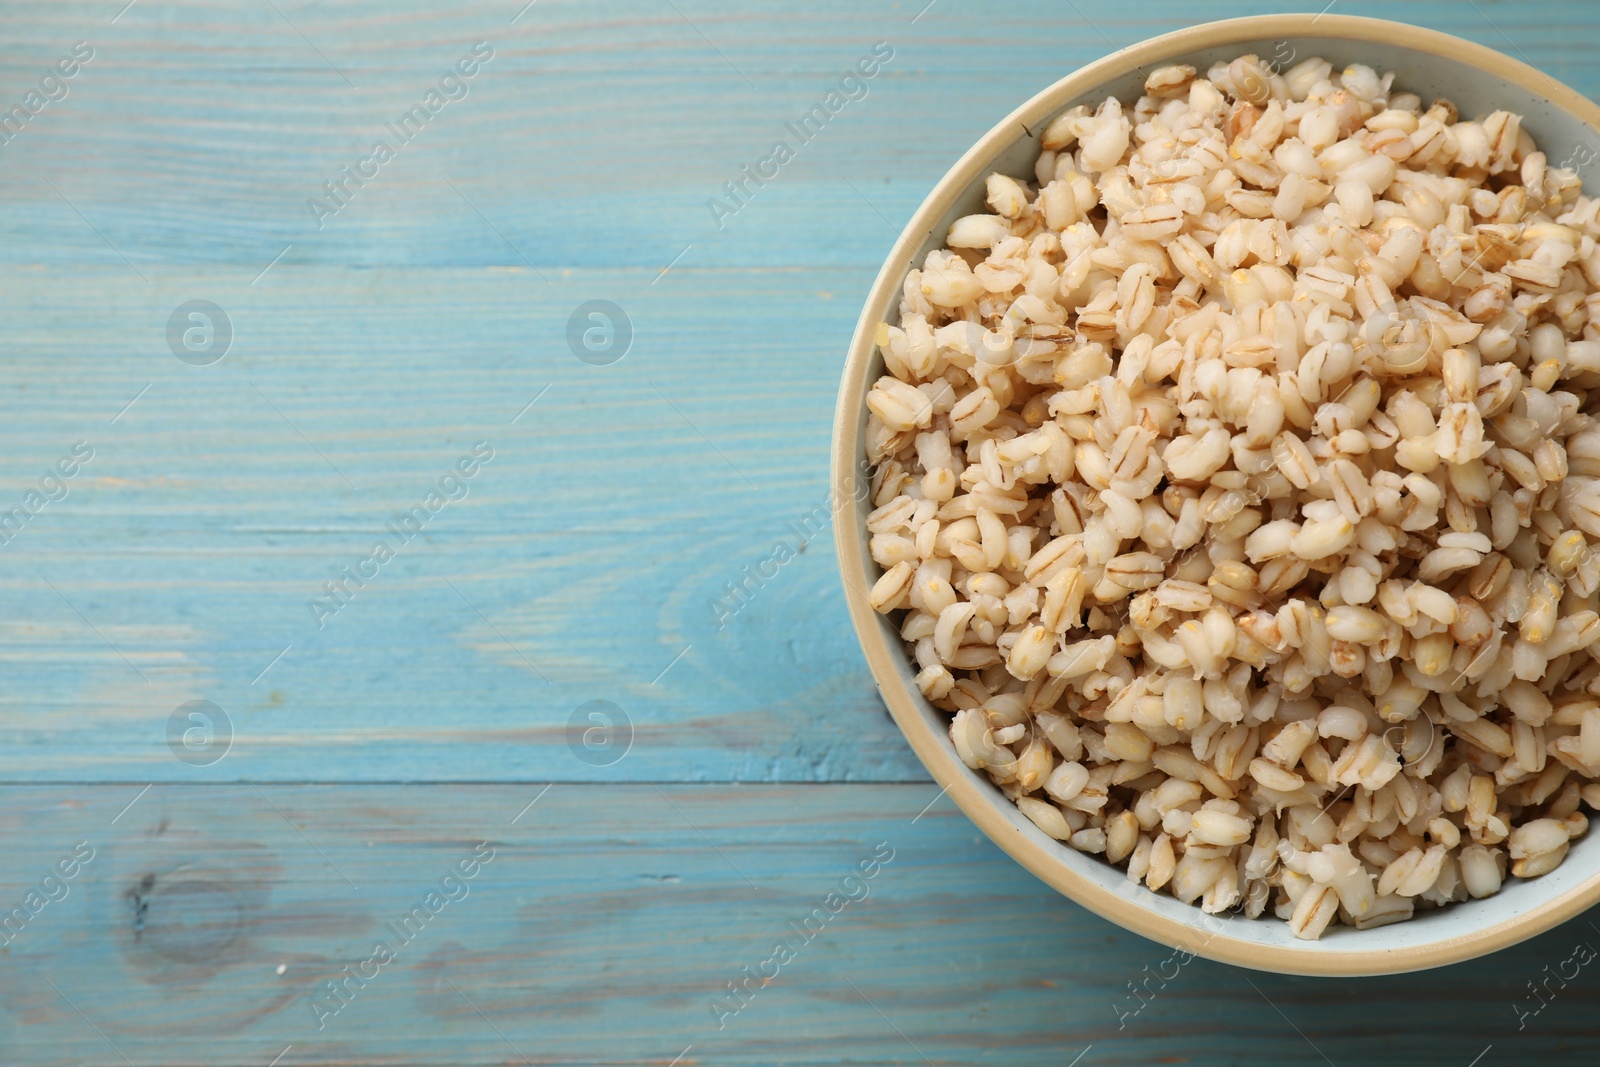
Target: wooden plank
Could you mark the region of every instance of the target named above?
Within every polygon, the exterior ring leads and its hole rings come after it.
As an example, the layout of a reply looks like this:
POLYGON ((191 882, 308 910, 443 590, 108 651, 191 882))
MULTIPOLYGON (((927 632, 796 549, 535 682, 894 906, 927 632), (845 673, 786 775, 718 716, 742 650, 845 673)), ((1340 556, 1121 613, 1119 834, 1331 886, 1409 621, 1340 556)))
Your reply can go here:
POLYGON ((864 273, 673 271, 653 285, 649 272, 576 272, 544 283, 528 269, 439 271, 279 267, 253 287, 246 272, 162 273, 148 287, 129 269, 17 271, 0 290, 0 314, 12 325, 0 494, 7 512, 81 439, 95 455, 2 549, 9 579, 0 590, 0 646, 8 683, 0 692, 0 759, 13 779, 498 780, 923 779, 877 698, 845 616, 831 544, 825 461, 835 377, 854 311, 827 291, 865 285, 864 273), (626 304, 637 339, 622 362, 595 367, 573 357, 564 330, 571 309, 596 296, 626 304), (228 309, 235 336, 231 352, 211 367, 188 366, 167 350, 166 323, 175 306, 199 296, 228 309), (236 732, 225 761, 197 767, 172 758, 165 726, 178 705, 199 698, 221 706, 236 732), (579 706, 608 700, 632 726, 633 742, 581 761, 572 750, 591 722, 568 729, 579 706), (398 522, 485 440, 494 455, 408 543, 398 522), (724 612, 713 606, 781 541, 794 549, 809 529, 805 550, 724 612), (685 295, 714 287, 725 302, 714 329, 694 322, 685 295), (323 592, 348 566, 374 576, 335 602, 323 592), (83 285, 98 292, 96 314, 81 314, 83 285), (393 547, 391 562, 368 561, 377 539, 393 547))
POLYGON ((1582 919, 1495 958, 1430 974, 1354 980, 1279 979, 1197 960, 1180 967, 1168 951, 1117 929, 1053 894, 992 847, 930 786, 614 786, 156 786, 141 797, 138 785, 0 787, 0 832, 8 843, 0 903, 11 909, 82 841, 95 855, 0 951, 0 1060, 31 1065, 249 1065, 402 1064, 709 1064, 1060 1064, 1117 1065, 1181 1062, 1249 1064, 1398 1062, 1463 1067, 1492 1045, 1482 1063, 1592 1061, 1600 1042, 1588 1004, 1597 991, 1594 968, 1582 971, 1518 1032, 1515 1006, 1538 1004, 1525 987, 1600 935, 1582 919), (485 840, 494 857, 401 938, 391 929, 485 840), (349 963, 359 974, 337 1012, 314 1010, 309 998, 349 963), (777 975, 738 1001, 727 992, 746 967, 777 975), (383 939, 397 951, 392 961, 361 967, 383 939), (782 941, 795 958, 762 968, 782 941), (809 940, 795 928, 818 908, 809 940))
MULTIPOLYGON (((1326 0, 1281 5, 1148 3, 1133 11, 1090 9, 1035 0, 996 10, 942 0, 913 22, 924 1, 862 6, 836 0, 794 7, 703 0, 590 3, 543 0, 510 24, 522 4, 499 0, 440 6, 416 0, 363 0, 344 4, 218 2, 175 4, 142 0, 111 26, 105 0, 73 0, 10 10, 1 59, 12 69, 15 98, 77 39, 91 40, 97 55, 1 155, 0 260, 17 264, 120 264, 118 251, 137 264, 265 264, 290 244, 285 264, 514 265, 659 268, 690 244, 690 265, 875 266, 908 212, 975 138, 1033 92, 1115 48, 1204 19, 1287 9, 1320 11, 1326 0), (836 118, 719 230, 705 202, 757 160, 879 40, 894 47, 894 58, 836 118), (320 229, 306 202, 353 164, 480 39, 496 51, 459 100, 449 103, 367 183, 320 229)), ((1412 20, 1511 52, 1594 95, 1600 75, 1587 60, 1600 12, 1580 0, 1539 4, 1418 2, 1385 6, 1346 2, 1335 11, 1412 20)))

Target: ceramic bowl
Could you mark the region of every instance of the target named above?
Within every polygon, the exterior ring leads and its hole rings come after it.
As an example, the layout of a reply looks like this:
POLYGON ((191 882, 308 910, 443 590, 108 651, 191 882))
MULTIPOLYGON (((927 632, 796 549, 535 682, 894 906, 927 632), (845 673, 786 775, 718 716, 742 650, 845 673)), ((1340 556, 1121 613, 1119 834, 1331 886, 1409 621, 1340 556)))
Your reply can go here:
POLYGON ((1083 68, 1039 93, 990 130, 935 186, 896 242, 866 301, 848 354, 836 416, 831 479, 843 505, 835 521, 837 548, 853 623, 883 698, 918 756, 959 807, 997 844, 1038 877, 1105 919, 1166 945, 1220 961, 1273 972, 1313 975, 1359 975, 1401 972, 1445 965, 1510 946, 1567 920, 1600 900, 1600 833, 1579 840, 1558 870, 1534 880, 1508 879, 1500 894, 1423 913, 1411 921, 1364 931, 1335 926, 1318 942, 1297 941, 1282 920, 1209 917, 1197 908, 1129 882, 1121 870, 1045 836, 987 780, 958 760, 948 735, 948 716, 928 703, 914 684, 911 663, 893 624, 870 609, 867 593, 880 572, 868 554, 864 503, 858 494, 866 419, 865 391, 884 370, 873 341, 879 321, 896 322, 900 289, 908 269, 941 243, 953 219, 984 210, 984 178, 994 170, 1030 180, 1041 133, 1060 111, 1114 95, 1129 104, 1141 94, 1145 70, 1184 62, 1203 72, 1215 62, 1251 52, 1286 66, 1311 55, 1395 73, 1395 89, 1453 101, 1464 116, 1481 117, 1498 108, 1516 112, 1552 164, 1600 159, 1600 108, 1571 89, 1505 54, 1440 33, 1392 22, 1355 17, 1283 15, 1214 22, 1145 41, 1083 68))

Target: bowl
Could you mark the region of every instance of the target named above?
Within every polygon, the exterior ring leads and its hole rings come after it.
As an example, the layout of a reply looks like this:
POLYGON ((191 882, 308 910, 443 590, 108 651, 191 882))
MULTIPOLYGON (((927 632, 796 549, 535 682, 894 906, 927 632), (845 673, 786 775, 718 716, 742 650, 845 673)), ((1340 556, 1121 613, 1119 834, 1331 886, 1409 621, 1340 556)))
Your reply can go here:
POLYGON ((850 615, 874 677, 891 713, 931 775, 988 837, 1047 884, 1111 922, 1178 950, 1263 971, 1309 975, 1368 975, 1411 971, 1450 964, 1510 946, 1567 920, 1600 900, 1600 833, 1576 841, 1565 863, 1547 875, 1527 881, 1508 878, 1500 894, 1422 913, 1410 921, 1366 930, 1332 927, 1320 941, 1297 941, 1284 921, 1216 916, 1127 880, 1123 871, 1044 835, 983 776, 961 763, 948 736, 948 715, 930 705, 914 684, 914 671, 894 624, 871 609, 867 593, 880 572, 869 556, 862 485, 867 390, 884 369, 874 342, 878 322, 895 322, 905 272, 942 243, 953 220, 983 210, 985 176, 995 171, 1030 180, 1041 133, 1059 112, 1114 95, 1128 104, 1141 94, 1145 70, 1185 62, 1202 72, 1215 62, 1248 53, 1277 58, 1322 56, 1338 67, 1357 62, 1395 74, 1396 89, 1453 100, 1463 116, 1480 117, 1500 107, 1517 113, 1552 164, 1600 158, 1600 106, 1531 67, 1488 48, 1433 31, 1384 20, 1340 16, 1274 15, 1214 22, 1148 40, 1084 67, 1034 96, 982 137, 934 187, 898 239, 869 293, 849 350, 836 410, 831 482, 840 505, 834 533, 850 615))

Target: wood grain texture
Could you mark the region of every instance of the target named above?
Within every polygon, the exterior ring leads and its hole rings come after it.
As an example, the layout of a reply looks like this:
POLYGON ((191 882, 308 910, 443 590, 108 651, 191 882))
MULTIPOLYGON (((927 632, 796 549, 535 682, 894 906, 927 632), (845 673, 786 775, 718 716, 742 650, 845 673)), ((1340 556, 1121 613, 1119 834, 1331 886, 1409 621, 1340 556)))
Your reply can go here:
MULTIPOLYGON (((860 299, 903 220, 959 153, 1017 103, 1085 61, 1198 20, 1283 10, 1266 2, 1091 4, 617 2, 200 0, 0 2, 0 111, 14 106, 78 40, 96 54, 0 153, 0 313, 9 339, 0 407, 0 515, 10 511, 79 440, 95 457, 0 550, 0 909, 18 908, 80 840, 96 857, 0 950, 0 1065, 555 1064, 1144 1064, 1593 1062, 1600 1040, 1585 1010, 1596 980, 1585 970, 1519 1031, 1516 1010, 1593 928, 1583 919, 1505 954, 1431 975, 1344 982, 1269 978, 1195 960, 1144 1006, 1128 986, 1170 967, 1169 953, 1060 900, 975 833, 933 788, 885 715, 848 628, 826 524, 831 403, 860 299), (497 858, 320 1031, 307 998, 483 839, 497 858), (481 440, 495 458, 322 627, 306 604, 481 440), (479 75, 320 227, 306 206, 479 40, 495 49, 479 75), (706 206, 880 40, 896 50, 881 74, 730 218, 706 206), (720 1030, 709 1007, 882 841, 895 859, 720 1030), (225 308, 235 337, 220 363, 191 367, 168 350, 168 317, 197 298, 225 308), (580 361, 568 343, 568 317, 592 299, 619 304, 635 332, 625 359, 605 367, 580 361), (216 702, 233 723, 225 759, 180 762, 167 742, 170 717, 192 699, 216 702), (807 547, 718 625, 725 585, 801 539, 807 547), (616 707, 598 748, 582 709, 597 699, 616 707)), ((1600 11, 1588 3, 1341 2, 1336 10, 1421 23, 1507 51, 1596 96, 1600 11)))
MULTIPOLYGON (((945 0, 926 10, 634 3, 513 5, 140 3, 111 21, 102 3, 15 8, 6 47, 13 97, 80 39, 96 54, 0 153, 0 303, 13 343, 0 442, 0 511, 12 508, 75 440, 98 449, 85 474, 3 549, 14 578, 0 593, 15 683, 0 692, 0 756, 12 777, 35 780, 587 780, 598 773, 571 753, 568 721, 587 700, 611 701, 633 722, 634 749, 607 774, 643 780, 921 780, 879 704, 845 621, 829 539, 794 532, 808 517, 829 518, 824 465, 836 376, 859 296, 909 208, 981 129, 1067 68, 1193 16, 1178 5, 1155 5, 1137 22, 1036 4, 984 15, 945 0), (496 447, 496 461, 335 618, 316 619, 309 604, 479 439, 496 447), (878 77, 733 216, 714 220, 705 205, 880 39, 896 50, 878 77), (495 53, 452 101, 318 229, 305 206, 479 40, 495 53), (226 762, 198 770, 168 758, 166 717, 191 699, 211 699, 231 716, 236 738, 226 762), (221 305, 237 336, 222 363, 193 368, 167 351, 167 317, 193 298, 221 305), (625 360, 598 368, 573 357, 566 328, 578 304, 598 298, 621 305, 636 335, 625 360), (805 539, 805 549, 731 618, 714 607, 730 584, 805 539)), ((1488 2, 1472 6, 1419 4, 1399 14, 1514 50, 1587 88, 1574 48, 1597 18, 1580 4, 1540 12, 1488 2)))
POLYGON ((1463 1067, 1492 1044, 1484 1063, 1591 1062, 1600 1050, 1588 1009, 1600 978, 1584 970, 1518 1033, 1514 1005, 1538 1003, 1524 987, 1599 935, 1581 919, 1482 964, 1413 976, 1352 980, 1281 979, 1196 960, 1181 967, 1168 950, 1116 929, 1050 892, 986 841, 930 784, 813 786, 501 786, 156 786, 117 819, 138 786, 0 788, 0 831, 9 845, 0 903, 10 909, 80 841, 95 855, 0 953, 0 1056, 29 1065, 265 1065, 292 1044, 281 1065, 454 1064, 695 1064, 1067 1064, 1092 1044, 1081 1064, 1220 1063, 1401 1063, 1463 1067), (391 929, 484 840, 494 856, 404 942, 391 929), (310 1007, 321 983, 370 958, 383 940, 397 957, 352 984, 337 1014, 310 1007), (775 976, 751 985, 739 1011, 727 989, 749 969, 775 976), (794 958, 763 969, 781 941, 794 958), (861 862, 890 856, 864 879, 861 862))
POLYGON ((15 324, 0 497, 12 507, 78 439, 95 448, 94 460, 3 548, 12 578, 0 592, 11 684, 0 691, 0 736, 7 773, 20 778, 384 780, 439 779, 841 780, 924 777, 879 703, 845 616, 831 544, 825 463, 835 372, 855 312, 823 287, 865 283, 865 273, 719 270, 576 272, 544 282, 529 270, 289 268, 279 265, 253 288, 244 271, 175 279, 157 270, 148 286, 126 269, 19 271, 0 295, 0 313, 15 324), (168 715, 189 699, 211 699, 231 716, 236 738, 226 760, 202 771, 174 760, 165 742, 168 715), (171 308, 195 296, 232 310, 234 347, 219 364, 194 368, 174 358, 164 337, 171 308), (624 361, 600 368, 575 359, 564 336, 570 310, 594 296, 625 305, 637 335, 624 361), (596 698, 618 705, 633 725, 633 752, 603 774, 572 756, 568 722, 577 707, 596 698), (387 530, 482 440, 495 455, 408 545, 387 530), (808 515, 815 537, 719 629, 715 603, 780 541, 797 549, 808 515), (312 612, 326 582, 364 561, 379 538, 396 554, 331 617, 312 612), (723 303, 713 328, 695 322, 688 305, 713 288, 723 303), (81 314, 84 286, 96 292, 97 314, 81 314))

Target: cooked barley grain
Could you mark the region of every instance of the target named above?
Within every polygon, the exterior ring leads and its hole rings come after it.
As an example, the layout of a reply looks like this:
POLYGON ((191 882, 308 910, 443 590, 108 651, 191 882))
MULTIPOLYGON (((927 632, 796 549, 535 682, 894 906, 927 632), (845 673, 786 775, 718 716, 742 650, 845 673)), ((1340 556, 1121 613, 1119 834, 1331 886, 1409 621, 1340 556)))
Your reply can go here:
POLYGON ((1076 107, 1049 123, 1032 177, 990 176, 986 212, 962 218, 905 281, 897 325, 878 328, 885 373, 868 391, 868 452, 875 463, 870 551, 882 570, 869 595, 876 611, 897 612, 923 694, 952 713, 952 743, 1048 836, 1126 867, 1129 878, 1213 912, 1273 913, 1306 939, 1338 923, 1369 929, 1555 869, 1600 799, 1600 444, 1600 205, 1584 195, 1573 171, 1552 165, 1507 111, 1464 122, 1450 103, 1391 93, 1392 76, 1309 58, 1283 73, 1244 55, 1204 73, 1179 65, 1152 72, 1137 103, 1076 107))

